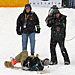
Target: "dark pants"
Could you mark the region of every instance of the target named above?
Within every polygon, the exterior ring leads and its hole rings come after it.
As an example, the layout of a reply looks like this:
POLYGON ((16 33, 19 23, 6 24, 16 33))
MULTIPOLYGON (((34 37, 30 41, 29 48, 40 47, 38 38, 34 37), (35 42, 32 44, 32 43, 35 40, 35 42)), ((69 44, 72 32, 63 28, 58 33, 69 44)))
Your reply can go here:
POLYGON ((66 39, 55 39, 51 38, 50 47, 51 57, 51 61, 56 62, 57 62, 57 57, 55 47, 56 49, 57 42, 59 44, 63 58, 64 58, 64 61, 69 61, 69 59, 68 54, 64 45, 64 40, 66 39))

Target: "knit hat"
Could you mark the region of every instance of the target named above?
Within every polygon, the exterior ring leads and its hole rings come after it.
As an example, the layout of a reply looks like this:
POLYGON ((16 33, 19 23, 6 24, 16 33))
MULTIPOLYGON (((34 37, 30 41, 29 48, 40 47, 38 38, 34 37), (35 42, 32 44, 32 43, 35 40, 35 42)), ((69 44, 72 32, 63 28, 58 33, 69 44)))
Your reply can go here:
POLYGON ((48 66, 49 64, 50 63, 48 58, 47 58, 43 60, 42 63, 44 66, 48 66))
POLYGON ((30 8, 30 11, 32 9, 30 4, 26 4, 25 7, 25 9, 30 8))
POLYGON ((56 14, 61 12, 57 9, 54 9, 53 13, 56 14))

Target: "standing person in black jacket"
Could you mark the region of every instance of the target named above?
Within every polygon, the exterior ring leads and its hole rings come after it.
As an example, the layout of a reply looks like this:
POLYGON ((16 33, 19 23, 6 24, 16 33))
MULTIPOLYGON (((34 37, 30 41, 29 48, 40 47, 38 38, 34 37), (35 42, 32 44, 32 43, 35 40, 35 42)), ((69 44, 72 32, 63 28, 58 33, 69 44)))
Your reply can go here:
POLYGON ((31 55, 34 55, 35 41, 35 33, 40 33, 40 29, 39 20, 36 14, 34 14, 36 13, 31 11, 32 9, 30 4, 26 4, 25 8, 24 9, 23 13, 20 14, 17 20, 17 25, 16 30, 18 35, 22 35, 22 46, 23 50, 27 50, 28 36, 30 40, 31 50, 31 55))
POLYGON ((51 56, 51 60, 50 65, 54 65, 58 63, 57 61, 57 57, 55 49, 57 44, 58 43, 60 47, 62 55, 64 58, 64 63, 65 65, 69 65, 70 63, 69 57, 65 47, 64 45, 66 33, 66 16, 61 14, 58 9, 55 8, 52 15, 48 15, 47 19, 46 17, 47 26, 50 27, 51 27, 51 35, 50 48, 51 56))

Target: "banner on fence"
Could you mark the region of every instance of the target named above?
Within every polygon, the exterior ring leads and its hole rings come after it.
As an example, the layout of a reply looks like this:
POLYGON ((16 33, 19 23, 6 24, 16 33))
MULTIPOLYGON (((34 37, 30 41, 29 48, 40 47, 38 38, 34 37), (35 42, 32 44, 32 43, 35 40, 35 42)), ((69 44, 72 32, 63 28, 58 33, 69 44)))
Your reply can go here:
POLYGON ((33 6, 41 6, 48 7, 52 7, 53 5, 57 5, 59 8, 62 7, 62 0, 29 0, 29 3, 33 6))

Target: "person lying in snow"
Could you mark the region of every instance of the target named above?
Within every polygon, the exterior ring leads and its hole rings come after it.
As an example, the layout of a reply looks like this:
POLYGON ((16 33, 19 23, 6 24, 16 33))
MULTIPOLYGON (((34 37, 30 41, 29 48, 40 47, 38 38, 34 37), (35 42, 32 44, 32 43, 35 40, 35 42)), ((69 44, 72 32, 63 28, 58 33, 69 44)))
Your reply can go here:
POLYGON ((32 71, 41 71, 45 68, 43 67, 49 65, 49 59, 47 58, 43 60, 40 60, 37 53, 36 56, 28 56, 28 52, 25 50, 23 51, 15 57, 15 60, 13 57, 10 63, 7 62, 9 61, 5 61, 5 63, 4 63, 6 67, 10 68, 8 67, 14 68, 14 65, 18 63, 21 63, 22 69, 26 69, 27 68, 32 71), (11 64, 11 65, 10 66, 10 64, 11 64))

